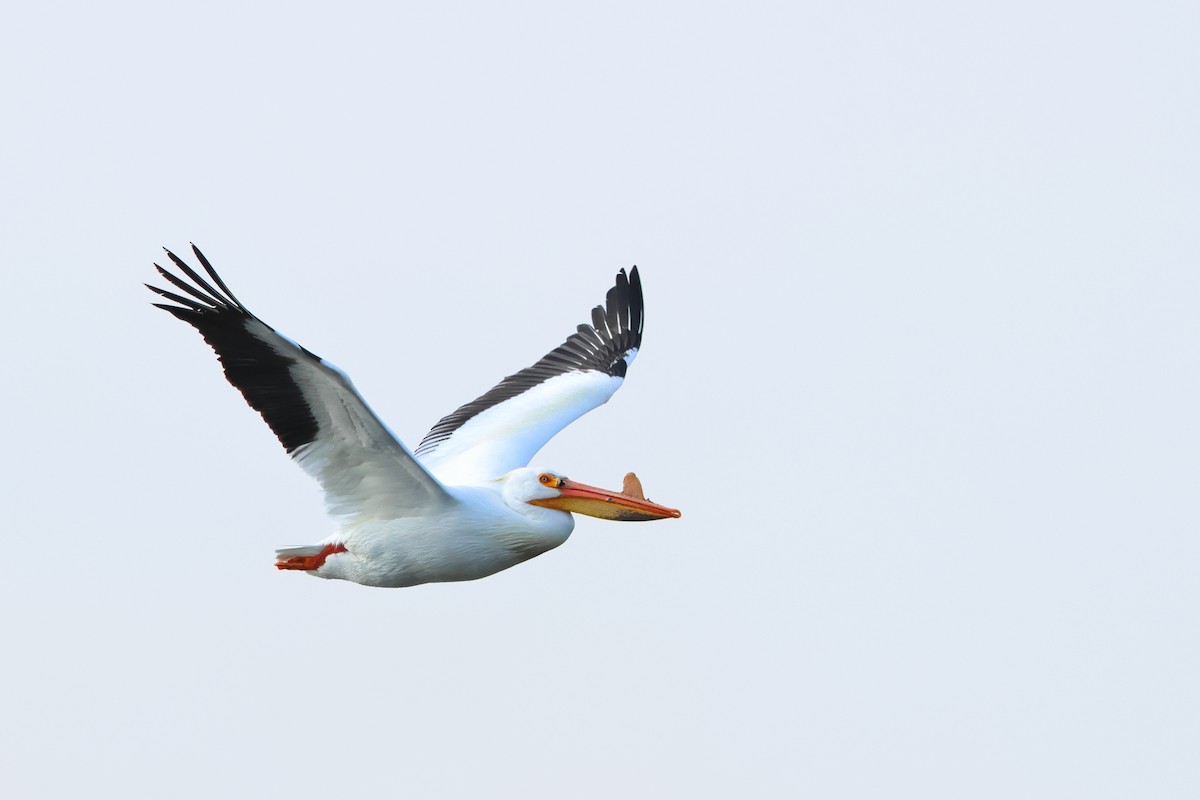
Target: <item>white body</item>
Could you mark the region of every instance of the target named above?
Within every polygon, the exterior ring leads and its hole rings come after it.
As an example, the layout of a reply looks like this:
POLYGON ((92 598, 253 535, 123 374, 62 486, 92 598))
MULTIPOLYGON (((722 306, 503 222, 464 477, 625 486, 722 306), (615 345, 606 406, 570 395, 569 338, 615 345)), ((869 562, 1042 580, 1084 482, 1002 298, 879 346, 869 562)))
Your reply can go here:
POLYGON ((532 505, 522 501, 510 506, 498 481, 492 486, 447 487, 457 502, 435 516, 422 516, 351 523, 322 544, 344 544, 348 551, 329 555, 321 567, 309 574, 382 587, 404 587, 433 582, 465 581, 486 577, 541 554, 566 542, 575 525, 571 513, 532 505))

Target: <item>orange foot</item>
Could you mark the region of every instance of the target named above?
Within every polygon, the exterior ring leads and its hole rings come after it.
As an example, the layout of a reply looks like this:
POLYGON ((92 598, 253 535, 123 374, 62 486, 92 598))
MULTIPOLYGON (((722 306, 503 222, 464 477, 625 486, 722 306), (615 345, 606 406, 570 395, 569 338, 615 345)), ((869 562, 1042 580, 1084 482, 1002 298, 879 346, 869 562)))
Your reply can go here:
POLYGON ((276 562, 275 566, 281 570, 285 569, 311 571, 319 569, 324 563, 328 556, 338 553, 347 552, 347 549, 342 543, 326 545, 317 555, 307 556, 295 556, 282 561, 276 562))

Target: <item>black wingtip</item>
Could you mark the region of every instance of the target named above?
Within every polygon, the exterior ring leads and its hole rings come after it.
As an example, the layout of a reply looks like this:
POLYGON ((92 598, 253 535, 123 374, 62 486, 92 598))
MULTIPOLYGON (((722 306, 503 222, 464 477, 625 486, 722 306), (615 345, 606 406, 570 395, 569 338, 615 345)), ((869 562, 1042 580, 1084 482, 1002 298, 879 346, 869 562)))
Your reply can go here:
POLYGON ((194 253, 207 273, 215 282, 225 294, 237 307, 251 316, 253 316, 249 311, 232 292, 225 283, 199 248, 193 243, 189 243, 194 253))

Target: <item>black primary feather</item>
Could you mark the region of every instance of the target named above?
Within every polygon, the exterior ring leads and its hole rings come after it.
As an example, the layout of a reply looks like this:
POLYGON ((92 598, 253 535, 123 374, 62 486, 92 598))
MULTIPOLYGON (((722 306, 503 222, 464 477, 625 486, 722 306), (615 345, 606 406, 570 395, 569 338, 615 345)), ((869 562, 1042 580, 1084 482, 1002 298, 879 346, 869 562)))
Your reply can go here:
MULTIPOLYGON (((159 273, 176 288, 189 294, 195 300, 146 284, 149 289, 178 305, 153 304, 196 328, 217 355, 228 381, 240 391, 249 405, 259 413, 289 453, 315 440, 318 433, 318 424, 300 387, 296 382, 290 368, 298 360, 255 333, 251 326, 259 325, 278 337, 274 329, 262 322, 240 303, 196 246, 192 244, 192 249, 204 269, 220 289, 215 288, 172 252, 166 249, 170 261, 195 284, 190 284, 156 264, 159 273)), ((299 348, 300 357, 321 360, 303 348, 299 348)))

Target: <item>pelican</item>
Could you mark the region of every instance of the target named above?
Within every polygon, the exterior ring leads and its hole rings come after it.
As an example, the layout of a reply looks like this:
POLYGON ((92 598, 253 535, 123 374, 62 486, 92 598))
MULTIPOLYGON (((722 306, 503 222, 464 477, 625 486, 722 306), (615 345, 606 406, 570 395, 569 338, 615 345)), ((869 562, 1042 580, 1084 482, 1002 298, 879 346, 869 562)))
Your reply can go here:
POLYGON ((576 482, 556 470, 528 467, 534 455, 557 433, 584 414, 608 401, 620 386, 642 343, 643 295, 638 269, 620 270, 603 306, 594 307, 590 320, 534 364, 507 377, 490 390, 441 419, 411 452, 371 410, 345 373, 265 324, 239 301, 194 243, 191 248, 212 283, 169 250, 165 253, 184 278, 154 264, 161 277, 180 293, 145 284, 168 303, 153 303, 195 328, 216 353, 228 380, 265 420, 292 459, 323 487, 328 511, 341 524, 337 533, 314 545, 277 549, 276 568, 379 587, 405 587, 428 583, 475 580, 505 570, 563 544, 574 529, 573 512, 616 521, 641 521, 680 517, 680 511, 647 500, 634 473, 628 474, 620 492, 576 482))

